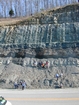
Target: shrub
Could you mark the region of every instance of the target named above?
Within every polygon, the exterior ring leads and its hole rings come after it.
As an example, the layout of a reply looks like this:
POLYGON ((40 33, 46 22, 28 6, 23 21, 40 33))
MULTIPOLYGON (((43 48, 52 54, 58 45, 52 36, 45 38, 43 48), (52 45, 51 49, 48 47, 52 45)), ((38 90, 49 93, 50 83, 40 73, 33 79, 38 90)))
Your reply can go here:
POLYGON ((12 17, 14 14, 14 12, 12 8, 9 12, 10 17, 12 17))

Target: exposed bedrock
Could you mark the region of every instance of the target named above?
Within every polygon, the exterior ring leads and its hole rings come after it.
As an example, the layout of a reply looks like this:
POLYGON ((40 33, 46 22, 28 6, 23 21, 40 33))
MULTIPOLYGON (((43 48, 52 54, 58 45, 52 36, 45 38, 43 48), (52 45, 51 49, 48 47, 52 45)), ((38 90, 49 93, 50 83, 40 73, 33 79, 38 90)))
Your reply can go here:
MULTIPOLYGON (((41 55, 41 52, 44 56, 46 53, 44 52, 49 49, 50 54, 47 55, 53 55, 52 53, 55 51, 56 53, 60 52, 63 53, 62 56, 64 55, 65 56, 67 52, 66 51, 69 47, 73 53, 71 54, 75 56, 74 48, 75 50, 79 47, 79 4, 74 4, 76 5, 70 5, 65 7, 59 8, 55 10, 51 10, 44 14, 45 13, 42 13, 38 16, 32 16, 32 18, 28 19, 25 20, 20 22, 15 25, 11 26, 1 26, 0 29, 0 46, 2 49, 3 50, 11 50, 22 49, 20 50, 24 49, 26 50, 30 48, 32 49, 32 52, 30 53, 34 53, 37 55, 35 56, 41 55), (39 49, 40 47, 40 51, 39 49), (54 51, 52 51, 53 49, 54 51)), ((60 56, 60 54, 56 54, 56 56, 60 56)), ((27 55, 23 55, 23 57, 25 56, 27 55)))
POLYGON ((55 9, 48 11, 44 13, 41 13, 35 16, 30 17, 30 18, 17 23, 14 25, 1 26, 0 29, 0 87, 3 88, 12 88, 14 87, 13 83, 16 81, 25 80, 27 84, 27 88, 55 88, 59 87, 62 82, 64 88, 67 87, 79 87, 79 4, 75 4, 73 5, 68 5, 68 6, 55 9), (50 67, 48 68, 44 68, 36 66, 36 68, 33 64, 34 60, 38 61, 36 63, 49 61, 50 63, 50 67), (63 77, 61 77, 57 80, 55 76, 58 72, 60 76, 63 72, 63 77))

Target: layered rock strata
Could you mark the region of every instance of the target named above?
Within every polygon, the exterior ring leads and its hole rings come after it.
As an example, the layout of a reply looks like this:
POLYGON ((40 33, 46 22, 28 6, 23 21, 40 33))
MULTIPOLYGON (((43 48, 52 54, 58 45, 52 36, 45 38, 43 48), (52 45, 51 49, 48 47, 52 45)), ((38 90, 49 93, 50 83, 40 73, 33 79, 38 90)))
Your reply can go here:
POLYGON ((69 5, 65 7, 60 8, 51 10, 44 13, 41 13, 35 16, 33 16, 28 19, 23 20, 13 25, 8 25, 4 26, 4 25, 0 27, 0 87, 5 88, 14 88, 13 83, 16 81, 25 80, 27 84, 27 88, 55 88, 59 87, 62 82, 64 88, 65 87, 79 87, 79 69, 78 71, 79 65, 79 4, 75 4, 73 5, 69 5), (38 62, 43 61, 41 62, 48 61, 50 62, 50 67, 48 68, 42 68, 34 67, 31 63, 32 61, 32 64, 34 59, 38 62), (56 76, 55 78, 56 73, 62 74, 62 72, 64 76, 59 78, 59 80, 56 80, 56 76))

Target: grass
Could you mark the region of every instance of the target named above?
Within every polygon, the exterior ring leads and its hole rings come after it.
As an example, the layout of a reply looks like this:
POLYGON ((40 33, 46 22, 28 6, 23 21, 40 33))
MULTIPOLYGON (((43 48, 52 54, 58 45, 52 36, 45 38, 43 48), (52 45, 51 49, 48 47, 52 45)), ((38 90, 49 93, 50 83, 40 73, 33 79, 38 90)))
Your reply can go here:
MULTIPOLYGON (((35 24, 38 24, 36 22, 38 18, 40 20, 42 17, 45 17, 46 15, 50 15, 51 13, 54 14, 54 13, 59 13, 59 12, 62 12, 65 11, 66 12, 66 11, 70 11, 70 8, 73 8, 74 7, 76 9, 77 7, 79 7, 79 3, 76 4, 71 4, 71 5, 63 6, 63 7, 52 8, 52 9, 46 10, 46 11, 44 10, 44 11, 42 11, 40 13, 37 13, 32 16, 28 16, 28 17, 25 16, 26 17, 0 18, 0 25, 2 27, 3 26, 23 25, 26 24, 27 26, 28 24, 33 24, 33 19, 35 19, 35 24)), ((72 10, 72 9, 71 10, 72 10)))

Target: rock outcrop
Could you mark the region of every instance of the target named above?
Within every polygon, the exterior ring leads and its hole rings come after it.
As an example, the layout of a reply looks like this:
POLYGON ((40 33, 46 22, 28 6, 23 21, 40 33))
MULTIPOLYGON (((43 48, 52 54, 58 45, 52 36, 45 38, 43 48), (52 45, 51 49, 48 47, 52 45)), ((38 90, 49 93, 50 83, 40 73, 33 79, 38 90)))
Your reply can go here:
POLYGON ((79 4, 75 4, 73 5, 69 5, 65 7, 55 9, 47 11, 48 12, 41 13, 36 16, 33 16, 29 18, 12 25, 1 26, 0 29, 0 57, 1 61, 0 70, 0 83, 0 87, 4 87, 8 88, 11 86, 12 89, 14 81, 25 80, 27 83, 27 88, 54 88, 58 87, 62 83, 64 88, 65 87, 78 87, 79 85, 78 81, 79 79, 79 75, 78 77, 79 71, 78 72, 79 62, 79 4), (45 61, 49 60, 50 62, 50 67, 48 68, 43 68, 33 67, 31 63, 34 58, 38 63, 41 59, 41 61, 45 61), (55 77, 56 73, 60 73, 59 74, 63 73, 64 76, 59 78, 57 81, 55 77))
MULTIPOLYGON (((55 10, 51 10, 46 12, 47 13, 41 13, 36 16, 33 16, 27 19, 17 23, 15 25, 3 26, 0 27, 0 46, 3 50, 3 48, 7 50, 8 49, 25 49, 30 48, 34 50, 31 52, 34 52, 41 47, 44 52, 43 54, 45 55, 45 51, 49 49, 51 53, 51 54, 49 55, 53 55, 52 53, 55 51, 51 51, 51 49, 63 49, 72 48, 72 50, 77 47, 79 47, 79 4, 74 4, 76 5, 69 5, 65 7, 59 8, 55 10)), ((66 50, 65 50, 61 52, 65 55, 66 55, 65 52, 67 53, 66 50)), ((76 57, 75 51, 73 55, 75 55, 76 57)), ((58 54, 55 56, 59 56, 58 54)), ((55 50, 56 52, 57 54, 57 51, 55 50)))
MULTIPOLYGON (((62 84, 62 88, 75 88, 79 87, 79 59, 70 57, 71 58, 59 58, 41 59, 29 58, 25 57, 27 58, 0 58, 0 88, 14 88, 14 84, 16 81, 19 85, 20 81, 25 81, 27 85, 26 89, 42 88, 42 89, 47 88, 45 89, 52 88, 61 88, 61 84, 62 84), (35 59, 39 65, 39 62, 41 62, 45 63, 45 61, 49 61, 50 65, 49 68, 44 68, 40 66, 35 66, 33 65, 34 61, 35 59), (59 78, 57 80, 56 74, 59 74, 59 78)), ((21 88, 20 84, 19 87, 20 88, 21 88)))

